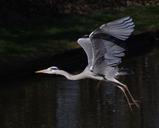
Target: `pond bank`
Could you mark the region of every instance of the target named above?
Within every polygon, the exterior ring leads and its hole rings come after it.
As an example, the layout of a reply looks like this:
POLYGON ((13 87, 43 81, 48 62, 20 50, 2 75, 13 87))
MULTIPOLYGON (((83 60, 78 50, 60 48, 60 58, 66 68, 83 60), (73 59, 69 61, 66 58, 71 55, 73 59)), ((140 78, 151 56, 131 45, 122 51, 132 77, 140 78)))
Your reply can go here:
MULTIPOLYGON (((29 75, 33 75, 35 71, 41 69, 46 68, 50 66, 55 65, 59 67, 60 68, 70 71, 72 71, 78 68, 79 69, 81 69, 85 67, 87 63, 86 56, 84 52, 81 48, 77 48, 70 50, 66 50, 66 51, 55 55, 45 56, 40 57, 42 58, 34 59, 26 59, 28 60, 23 59, 19 60, 13 59, 7 60, 6 62, 0 63, 0 78, 2 79, 7 78, 11 78, 29 75)), ((137 57, 135 56, 143 55, 149 52, 155 47, 157 48, 159 45, 159 31, 154 31, 156 32, 147 32, 139 34, 133 36, 127 40, 127 48, 126 57, 124 58, 137 57)))

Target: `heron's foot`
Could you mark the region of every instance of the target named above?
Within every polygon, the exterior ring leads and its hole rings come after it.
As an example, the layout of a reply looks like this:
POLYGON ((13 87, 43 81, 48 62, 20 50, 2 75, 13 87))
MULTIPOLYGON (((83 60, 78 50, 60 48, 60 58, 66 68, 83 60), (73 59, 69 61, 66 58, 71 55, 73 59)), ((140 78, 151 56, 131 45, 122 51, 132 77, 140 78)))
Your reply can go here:
POLYGON ((128 103, 129 107, 130 110, 133 111, 132 107, 132 103, 128 103))
MULTIPOLYGON (((135 106, 134 105, 139 109, 140 109, 139 101, 140 102, 139 100, 133 100, 133 102, 131 103, 129 103, 129 108, 131 106, 135 106)), ((131 108, 132 108, 133 107, 131 107, 131 108)))

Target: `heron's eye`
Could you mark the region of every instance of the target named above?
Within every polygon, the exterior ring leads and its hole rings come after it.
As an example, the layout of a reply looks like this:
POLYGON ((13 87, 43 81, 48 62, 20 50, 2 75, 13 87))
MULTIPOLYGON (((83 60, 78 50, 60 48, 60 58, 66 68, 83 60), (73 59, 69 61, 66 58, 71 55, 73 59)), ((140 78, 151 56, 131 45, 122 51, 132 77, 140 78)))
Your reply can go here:
POLYGON ((52 71, 53 70, 57 70, 59 68, 55 67, 51 67, 50 70, 52 71))

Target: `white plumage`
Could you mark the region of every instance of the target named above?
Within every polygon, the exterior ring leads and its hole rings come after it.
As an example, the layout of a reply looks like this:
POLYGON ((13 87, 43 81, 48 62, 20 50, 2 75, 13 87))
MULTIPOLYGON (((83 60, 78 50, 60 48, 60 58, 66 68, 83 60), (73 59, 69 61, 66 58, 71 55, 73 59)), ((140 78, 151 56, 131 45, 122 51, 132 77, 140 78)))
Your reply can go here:
POLYGON ((65 76, 68 79, 73 80, 77 80, 86 78, 90 78, 105 81, 111 81, 116 83, 118 84, 112 84, 114 85, 121 89, 125 96, 130 108, 131 108, 131 104, 135 104, 138 108, 139 106, 136 101, 135 101, 128 88, 126 85, 118 81, 116 78, 120 73, 118 69, 118 66, 121 62, 121 58, 125 55, 124 50, 125 52, 125 49, 122 45, 126 42, 124 42, 131 34, 134 30, 134 25, 135 27, 133 20, 129 17, 125 17, 102 25, 98 28, 96 29, 88 36, 83 37, 78 39, 78 43, 84 50, 87 56, 88 61, 88 65, 85 69, 84 71, 79 74, 75 75, 70 74, 65 71, 59 69, 54 66, 47 69, 42 70, 35 72, 37 73, 41 73, 56 74, 65 76))

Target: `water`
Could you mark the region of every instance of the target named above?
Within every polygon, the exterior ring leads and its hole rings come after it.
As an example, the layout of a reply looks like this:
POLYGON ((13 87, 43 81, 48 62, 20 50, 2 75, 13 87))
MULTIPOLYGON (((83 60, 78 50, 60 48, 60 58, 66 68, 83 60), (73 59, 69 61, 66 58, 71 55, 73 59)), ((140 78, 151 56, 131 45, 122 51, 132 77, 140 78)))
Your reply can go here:
POLYGON ((112 87, 113 83, 108 83, 102 82, 100 86, 97 86, 97 81, 88 79, 77 81, 69 81, 62 77, 41 75, 33 76, 29 78, 25 78, 17 80, 11 80, 6 82, 0 83, 0 127, 3 128, 159 128, 159 74, 159 55, 156 51, 150 54, 145 56, 134 58, 129 60, 125 66, 129 68, 134 73, 127 76, 123 76, 119 79, 121 81, 129 86, 129 88, 136 99, 140 101, 141 110, 134 107, 133 112, 131 112, 123 95, 121 91, 117 88, 113 86, 112 87))

